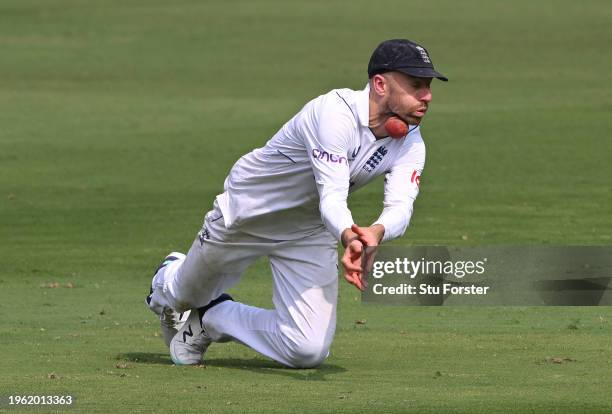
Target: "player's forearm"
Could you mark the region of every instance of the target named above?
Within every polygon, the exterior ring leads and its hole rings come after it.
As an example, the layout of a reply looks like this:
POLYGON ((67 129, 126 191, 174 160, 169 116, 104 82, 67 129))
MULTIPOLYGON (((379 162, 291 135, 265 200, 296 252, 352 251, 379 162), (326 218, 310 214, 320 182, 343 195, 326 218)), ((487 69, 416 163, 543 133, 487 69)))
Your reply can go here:
POLYGON ((351 213, 346 204, 346 199, 343 200, 338 198, 324 197, 321 201, 319 206, 322 220, 327 229, 335 236, 337 240, 342 240, 342 235, 345 229, 353 224, 353 219, 351 213))
POLYGON ((382 225, 385 230, 382 239, 381 237, 381 242, 385 242, 402 236, 405 232, 409 224, 412 213, 412 205, 404 205, 385 208, 380 216, 372 226, 382 225))

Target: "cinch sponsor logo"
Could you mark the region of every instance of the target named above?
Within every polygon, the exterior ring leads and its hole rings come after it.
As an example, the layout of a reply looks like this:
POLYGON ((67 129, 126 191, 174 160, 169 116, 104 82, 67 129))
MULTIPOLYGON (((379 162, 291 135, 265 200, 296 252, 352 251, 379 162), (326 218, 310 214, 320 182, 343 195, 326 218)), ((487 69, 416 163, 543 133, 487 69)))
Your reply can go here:
POLYGON ((363 167, 363 169, 367 171, 368 173, 373 171, 378 165, 382 160, 384 156, 388 153, 388 150, 384 147, 386 146, 381 146, 374 152, 372 156, 368 159, 363 167))
POLYGON ((335 163, 344 163, 348 165, 348 162, 346 157, 335 154, 331 154, 323 150, 317 149, 316 148, 312 150, 312 156, 316 159, 324 160, 328 162, 335 163))

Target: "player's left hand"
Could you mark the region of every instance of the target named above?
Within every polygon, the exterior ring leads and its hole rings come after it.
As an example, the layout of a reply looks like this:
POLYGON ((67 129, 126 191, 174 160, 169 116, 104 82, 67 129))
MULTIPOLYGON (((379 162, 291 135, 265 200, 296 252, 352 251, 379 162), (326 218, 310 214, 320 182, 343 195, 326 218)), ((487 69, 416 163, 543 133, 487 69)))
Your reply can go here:
POLYGON ((347 245, 341 260, 345 271, 344 272, 345 279, 362 291, 368 286, 363 278, 362 261, 363 243, 358 239, 354 239, 347 245))

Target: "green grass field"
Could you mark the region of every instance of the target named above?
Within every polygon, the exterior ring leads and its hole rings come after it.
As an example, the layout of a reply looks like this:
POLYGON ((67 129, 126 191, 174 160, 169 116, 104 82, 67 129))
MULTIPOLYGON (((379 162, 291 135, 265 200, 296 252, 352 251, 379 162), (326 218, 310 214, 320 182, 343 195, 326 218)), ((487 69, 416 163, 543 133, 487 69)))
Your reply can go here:
MULTIPOLYGON (((342 282, 337 333, 329 359, 320 369, 288 370, 235 343, 211 347, 204 367, 173 367, 153 316, 142 304, 153 269, 168 250, 187 250, 234 160, 263 143, 308 100, 335 87, 363 88, 369 54, 385 38, 406 37, 426 44, 438 69, 452 80, 434 83, 434 102, 422 129, 429 155, 410 229, 396 244, 425 245, 612 245, 612 56, 610 52, 612 5, 609 1, 415 1, 352 2, 332 1, 151 1, 3 0, 0 4, 0 366, 0 396, 66 394, 77 396, 72 412, 363 412, 476 413, 509 412, 612 412, 612 310, 608 308, 397 307, 361 304, 357 290, 342 282)), ((231 294, 250 305, 271 306, 271 277, 264 259, 251 268, 231 294)), ((351 208, 361 224, 375 219, 382 205, 381 180, 351 197, 351 208)), ((17 411, 5 405, 0 412, 17 411)))

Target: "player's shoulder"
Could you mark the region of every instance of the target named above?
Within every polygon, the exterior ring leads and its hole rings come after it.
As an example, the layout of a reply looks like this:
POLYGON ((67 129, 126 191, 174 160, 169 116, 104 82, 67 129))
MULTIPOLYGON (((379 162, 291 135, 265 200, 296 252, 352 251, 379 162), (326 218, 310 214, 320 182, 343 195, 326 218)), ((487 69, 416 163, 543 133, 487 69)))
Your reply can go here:
POLYGON ((406 157, 411 158, 417 157, 418 158, 424 158, 426 149, 425 148, 425 143, 421 134, 421 130, 419 126, 415 126, 411 125, 409 128, 409 133, 403 140, 400 152, 400 158, 406 157))
POLYGON ((403 143, 404 146, 412 146, 425 147, 425 143, 421 134, 421 130, 420 126, 416 125, 416 126, 411 125, 409 128, 409 132, 403 143))
POLYGON ((337 89, 333 89, 319 96, 313 100, 318 111, 327 116, 333 116, 346 119, 351 119, 356 126, 359 122, 358 111, 358 105, 359 93, 362 91, 357 91, 347 88, 339 88, 337 89))
POLYGON ((350 102, 354 100, 353 95, 357 92, 351 89, 345 88, 341 88, 337 89, 333 89, 316 97, 311 100, 311 103, 318 103, 337 104, 345 102, 350 102))
POLYGON ((329 100, 343 102, 345 101, 350 102, 354 101, 357 97, 358 93, 362 91, 355 90, 348 88, 337 88, 329 91, 325 93, 320 95, 318 98, 325 100, 329 100))

